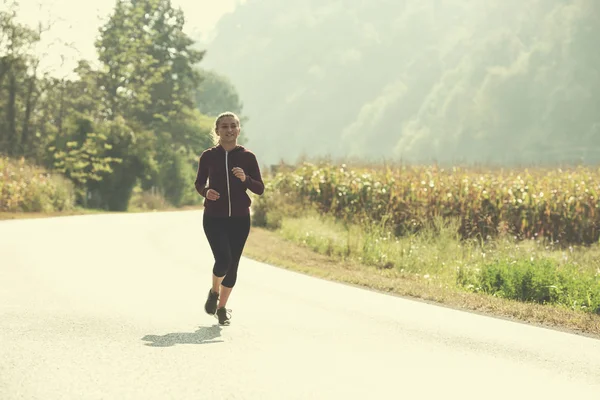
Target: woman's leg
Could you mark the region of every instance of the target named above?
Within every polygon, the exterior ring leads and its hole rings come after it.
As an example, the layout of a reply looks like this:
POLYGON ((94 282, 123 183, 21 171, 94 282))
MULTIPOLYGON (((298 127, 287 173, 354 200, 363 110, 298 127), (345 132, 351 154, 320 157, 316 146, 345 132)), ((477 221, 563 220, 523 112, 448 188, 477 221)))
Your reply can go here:
POLYGON ((218 308, 222 308, 226 306, 230 294, 237 280, 237 274, 239 262, 250 230, 250 216, 243 217, 235 217, 229 218, 228 227, 229 246, 231 251, 231 264, 229 269, 221 284, 220 296, 219 301, 218 308))
MULTIPOLYGON (((228 224, 227 218, 211 217, 205 215, 203 218, 203 227, 214 257, 213 275, 222 280, 226 275, 231 266, 232 262, 228 224)), ((215 289, 214 285, 215 291, 218 291, 218 285, 215 289)), ((216 283, 214 279, 213 284, 216 283)))
POLYGON ((227 218, 210 217, 204 214, 203 219, 203 225, 204 231, 212 251, 214 258, 214 263, 212 277, 212 287, 209 292, 205 307, 206 312, 210 314, 215 314, 217 307, 217 302, 222 281, 230 268, 232 258, 227 229, 227 218))
POLYGON ((225 286, 221 286, 220 291, 217 310, 219 308, 224 308, 226 305, 230 295, 233 288, 230 288, 225 286))
POLYGON ((219 294, 220 292, 221 284, 224 278, 224 276, 220 277, 215 275, 214 271, 213 270, 212 279, 212 286, 211 290, 215 293, 219 294))

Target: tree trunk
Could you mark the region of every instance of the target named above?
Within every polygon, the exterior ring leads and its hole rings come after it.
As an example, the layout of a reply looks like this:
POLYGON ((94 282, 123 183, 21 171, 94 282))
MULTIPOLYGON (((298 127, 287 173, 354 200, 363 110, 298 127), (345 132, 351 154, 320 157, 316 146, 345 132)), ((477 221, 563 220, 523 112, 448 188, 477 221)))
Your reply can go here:
POLYGON ((8 129, 7 133, 8 137, 8 142, 9 146, 8 151, 9 155, 16 155, 17 151, 18 141, 16 127, 16 108, 17 86, 17 80, 14 71, 10 71, 8 77, 8 92, 7 117, 8 129))
MULTIPOLYGON (((6 130, 6 120, 0 120, 0 154, 7 153, 9 152, 9 148, 8 137, 6 130)), ((4 78, 8 69, 8 61, 5 59, 8 57, 0 57, 0 99, 4 99, 5 93, 5 88, 3 85, 4 78)), ((0 101, 0 111, 3 111, 5 106, 4 101, 0 101)), ((4 114, 0 112, 0 115, 4 114)))
POLYGON ((2 85, 2 83, 5 75, 9 69, 10 64, 9 63, 7 59, 9 58, 7 57, 0 57, 0 88, 2 85))
POLYGON ((63 121, 65 110, 64 102, 65 84, 64 79, 63 79, 60 84, 61 88, 59 104, 58 117, 57 121, 58 135, 59 137, 62 136, 63 121))
POLYGON ((37 66, 35 64, 33 74, 29 80, 27 89, 25 107, 25 111, 22 128, 21 137, 21 146, 26 154, 30 149, 30 140, 29 136, 30 132, 30 123, 31 115, 39 98, 39 94, 36 89, 37 75, 37 66))

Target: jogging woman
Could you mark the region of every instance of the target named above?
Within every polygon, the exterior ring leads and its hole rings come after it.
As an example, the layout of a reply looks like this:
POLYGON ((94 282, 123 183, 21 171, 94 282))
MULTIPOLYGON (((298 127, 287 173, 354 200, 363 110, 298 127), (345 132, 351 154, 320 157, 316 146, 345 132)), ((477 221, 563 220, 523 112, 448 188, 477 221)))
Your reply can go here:
POLYGON ((251 203, 247 190, 259 195, 263 193, 264 187, 257 159, 252 152, 237 144, 237 139, 240 133, 240 120, 234 113, 224 112, 215 119, 214 133, 218 138, 218 143, 201 154, 195 184, 196 190, 204 197, 203 228, 214 257, 214 265, 212 273, 212 287, 209 291, 204 310, 211 315, 216 314, 220 325, 230 325, 230 316, 226 305, 237 278, 238 265, 249 233, 251 224, 249 208, 251 203))

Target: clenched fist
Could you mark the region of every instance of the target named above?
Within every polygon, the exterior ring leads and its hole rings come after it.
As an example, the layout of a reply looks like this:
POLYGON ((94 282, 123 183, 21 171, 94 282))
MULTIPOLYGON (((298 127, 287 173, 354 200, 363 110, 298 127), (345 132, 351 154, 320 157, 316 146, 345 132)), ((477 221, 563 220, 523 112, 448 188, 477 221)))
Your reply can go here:
POLYGON ((245 182, 246 178, 245 172, 241 168, 237 167, 234 167, 232 170, 233 174, 243 182, 245 182))
POLYGON ((214 201, 220 198, 220 194, 216 191, 212 189, 208 189, 208 190, 206 193, 206 198, 209 200, 214 201))

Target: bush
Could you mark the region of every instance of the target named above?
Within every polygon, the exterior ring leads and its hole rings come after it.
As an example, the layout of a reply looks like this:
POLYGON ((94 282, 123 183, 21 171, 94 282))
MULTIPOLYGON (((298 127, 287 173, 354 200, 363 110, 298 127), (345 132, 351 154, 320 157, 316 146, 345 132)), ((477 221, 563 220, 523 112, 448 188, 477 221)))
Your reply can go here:
POLYGON ((290 195, 282 193, 270 182, 265 182, 265 192, 260 196, 253 196, 252 211, 252 223, 254 226, 263 227, 271 230, 275 230, 281 228, 284 216, 289 217, 296 217, 300 215, 303 210, 302 206, 296 202, 290 200, 290 195))
POLYGON ((17 212, 43 212, 66 211, 73 209, 75 202, 75 189, 73 183, 61 175, 51 174, 41 167, 28 164, 24 159, 14 160, 4 157, 0 157, 0 211, 17 212))

